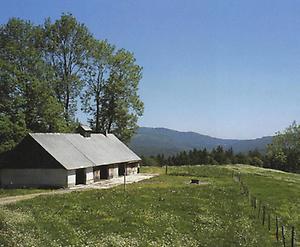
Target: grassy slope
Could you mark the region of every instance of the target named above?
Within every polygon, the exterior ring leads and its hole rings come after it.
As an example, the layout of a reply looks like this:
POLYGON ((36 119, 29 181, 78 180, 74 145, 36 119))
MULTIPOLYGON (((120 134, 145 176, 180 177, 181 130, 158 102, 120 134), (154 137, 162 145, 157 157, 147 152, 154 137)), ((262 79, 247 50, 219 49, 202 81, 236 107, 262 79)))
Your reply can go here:
POLYGON ((271 209, 273 215, 277 215, 281 218, 281 222, 288 226, 295 226, 297 231, 300 232, 300 174, 295 174, 279 171, 268 169, 259 168, 250 166, 226 166, 231 170, 239 171, 242 175, 242 179, 248 187, 251 193, 264 203, 267 207, 271 209))
POLYGON ((0 208, 0 243, 4 246, 215 246, 274 246, 273 238, 256 220, 246 198, 241 194, 237 185, 232 179, 227 169, 222 167, 182 167, 169 169, 171 176, 164 175, 139 183, 128 185, 126 194, 121 186, 113 189, 81 192, 73 192, 69 194, 41 197, 0 208), (189 185, 189 179, 196 177, 210 184, 204 185, 189 185))

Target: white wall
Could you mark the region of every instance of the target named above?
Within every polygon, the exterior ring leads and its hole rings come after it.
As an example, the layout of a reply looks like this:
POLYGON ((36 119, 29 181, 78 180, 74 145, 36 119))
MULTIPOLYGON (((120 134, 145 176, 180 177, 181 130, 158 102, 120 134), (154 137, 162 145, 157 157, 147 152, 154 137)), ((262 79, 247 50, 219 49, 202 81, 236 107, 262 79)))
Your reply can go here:
POLYGON ((127 175, 137 174, 138 173, 138 169, 139 163, 131 163, 133 164, 128 164, 127 167, 127 175))
POLYGON ((67 173, 67 183, 68 187, 75 186, 76 180, 76 174, 75 170, 68 170, 67 173))
POLYGON ((94 182, 93 171, 93 167, 89 167, 85 169, 86 175, 86 182, 87 184, 92 183, 94 182))
MULTIPOLYGON (((75 186, 76 182, 76 170, 69 170, 68 173, 68 177, 67 181, 68 187, 70 187, 75 186)), ((93 173, 93 168, 91 167, 87 168, 85 168, 86 179, 86 183, 89 184, 94 182, 93 173)))
POLYGON ((127 167, 127 175, 137 174, 137 166, 133 167, 127 167))
POLYGON ((110 179, 111 178, 118 177, 119 176, 118 173, 118 165, 109 165, 108 170, 108 174, 110 179))
POLYGON ((7 187, 63 187, 67 187, 67 170, 63 169, 2 169, 0 175, 1 185, 7 187))

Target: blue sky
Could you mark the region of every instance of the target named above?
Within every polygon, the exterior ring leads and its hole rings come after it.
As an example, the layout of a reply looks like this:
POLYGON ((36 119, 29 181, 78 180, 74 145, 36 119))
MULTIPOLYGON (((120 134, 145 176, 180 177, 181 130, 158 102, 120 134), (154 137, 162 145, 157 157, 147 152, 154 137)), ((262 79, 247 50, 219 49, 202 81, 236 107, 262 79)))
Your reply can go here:
MULTIPOLYGON (((2 0, 0 11, 0 22, 5 23, 11 16, 30 20, 35 23, 42 23, 46 17, 59 18, 62 12, 71 12, 80 22, 84 22, 97 39, 107 39, 118 47, 133 51, 138 63, 144 67, 142 80, 140 84, 140 95, 145 104, 145 113, 138 123, 142 126, 171 128, 186 131, 192 131, 224 138, 254 138, 272 134, 287 127, 294 120, 299 122, 300 118, 300 1, 255 0, 241 1, 222 0, 190 1, 160 0, 111 1, 91 0, 87 1, 77 0, 44 0, 8 1, 2 0)), ((85 119, 84 115, 79 113, 80 119, 85 119)))

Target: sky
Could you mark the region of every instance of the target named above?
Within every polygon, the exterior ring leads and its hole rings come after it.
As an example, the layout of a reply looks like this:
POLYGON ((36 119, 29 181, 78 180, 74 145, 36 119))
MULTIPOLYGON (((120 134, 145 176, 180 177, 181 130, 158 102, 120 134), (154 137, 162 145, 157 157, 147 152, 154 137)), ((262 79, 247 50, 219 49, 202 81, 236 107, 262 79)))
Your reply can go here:
MULTIPOLYGON (((0 23, 5 24, 12 16, 30 20, 36 24, 41 24, 48 16, 53 20, 58 19, 63 12, 73 14, 78 20, 86 25, 97 39, 106 39, 119 48, 124 48, 134 53, 138 64, 143 67, 143 78, 140 82, 139 93, 145 105, 144 115, 139 120, 140 126, 169 128, 184 131, 192 131, 217 137, 245 139, 272 135, 276 132, 284 129, 294 121, 300 122, 300 1, 254 0, 241 1, 237 0, 191 0, 187 1, 167 0, 109 0, 105 1, 99 0, 25 0, 1 0, 0 23)), ((86 116, 79 112, 79 120, 86 121, 86 116)))

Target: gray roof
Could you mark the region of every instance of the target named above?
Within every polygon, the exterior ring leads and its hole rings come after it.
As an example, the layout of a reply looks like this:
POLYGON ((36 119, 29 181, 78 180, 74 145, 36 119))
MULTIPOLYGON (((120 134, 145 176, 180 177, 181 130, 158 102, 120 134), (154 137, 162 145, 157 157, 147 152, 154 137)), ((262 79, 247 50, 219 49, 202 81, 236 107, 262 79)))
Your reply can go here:
POLYGON ((51 155, 62 165, 68 170, 96 166, 119 163, 140 161, 140 158, 115 136, 112 134, 105 135, 101 134, 91 134, 91 137, 84 137, 79 134, 44 133, 31 133, 30 136, 36 141, 51 155))

